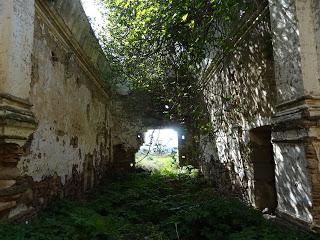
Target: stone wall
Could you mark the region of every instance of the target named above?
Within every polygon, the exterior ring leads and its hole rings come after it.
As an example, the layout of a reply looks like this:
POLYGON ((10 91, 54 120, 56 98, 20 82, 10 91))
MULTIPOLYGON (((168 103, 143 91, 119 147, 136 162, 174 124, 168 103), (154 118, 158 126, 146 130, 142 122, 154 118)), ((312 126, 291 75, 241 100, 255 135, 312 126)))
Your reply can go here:
MULTIPOLYGON (((142 142, 137 136, 151 125, 142 122, 138 115, 133 114, 128 96, 121 96, 112 83, 109 65, 84 13, 79 0, 68 1, 60 0, 12 0, 0 2, 0 218, 20 219, 34 213, 53 199, 65 197, 77 197, 98 183, 102 177, 115 168, 129 171, 134 165, 134 155, 142 142)), ((211 136, 201 136, 199 140, 204 157, 197 163, 205 176, 224 190, 237 192, 249 203, 262 210, 267 208, 270 213, 275 211, 278 215, 312 227, 319 227, 320 221, 320 135, 319 125, 320 83, 320 8, 318 0, 269 0, 269 5, 265 1, 240 24, 231 42, 236 47, 231 51, 216 57, 210 52, 201 79, 205 85, 204 94, 210 117, 215 129, 211 136)), ((179 132, 183 156, 188 154, 186 146, 190 145, 191 133, 179 132)), ((186 156, 182 163, 189 164, 191 160, 186 156)))
POLYGON ((250 149, 252 141, 250 138, 250 131, 257 128, 271 125, 271 118, 274 112, 275 100, 275 83, 273 73, 273 67, 272 50, 268 10, 267 3, 258 9, 251 15, 247 17, 247 21, 243 23, 243 29, 241 36, 234 36, 234 43, 235 47, 234 51, 224 55, 222 59, 216 58, 211 60, 211 63, 206 70, 202 80, 206 86, 204 90, 209 111, 214 128, 213 137, 202 136, 200 141, 204 152, 203 161, 201 165, 202 170, 207 177, 211 179, 219 186, 236 191, 248 202, 255 204, 255 179, 254 164, 250 149))
POLYGON ((139 130, 130 123, 131 119, 124 114, 125 110, 111 83, 109 66, 79 1, 52 1, 14 0, 1 2, 0 13, 1 24, 0 67, 0 128, 0 217, 19 219, 23 216, 28 216, 44 206, 53 199, 65 197, 77 197, 97 183, 120 162, 127 169, 135 159, 129 154, 138 148, 137 134, 139 130), (122 155, 113 155, 114 145, 125 145, 122 155))
POLYGON ((277 100, 276 113, 273 118, 274 128, 272 136, 273 140, 276 165, 276 172, 278 188, 278 212, 285 217, 290 217, 308 223, 311 227, 318 226, 320 214, 319 209, 319 158, 318 154, 319 130, 319 98, 320 94, 319 73, 319 44, 318 40, 319 32, 319 1, 307 0, 290 0, 274 1, 270 0, 270 8, 273 38, 275 69, 275 76, 277 84, 277 100))
POLYGON ((320 94, 319 33, 319 0, 271 0, 245 21, 243 34, 233 40, 236 49, 222 58, 210 59, 211 63, 202 79, 208 86, 205 90, 205 95, 212 121, 216 129, 212 136, 202 136, 201 140, 204 156, 200 166, 205 175, 226 190, 234 190, 250 203, 261 210, 265 208, 288 220, 313 228, 318 228, 320 216, 319 185, 319 99, 320 94))

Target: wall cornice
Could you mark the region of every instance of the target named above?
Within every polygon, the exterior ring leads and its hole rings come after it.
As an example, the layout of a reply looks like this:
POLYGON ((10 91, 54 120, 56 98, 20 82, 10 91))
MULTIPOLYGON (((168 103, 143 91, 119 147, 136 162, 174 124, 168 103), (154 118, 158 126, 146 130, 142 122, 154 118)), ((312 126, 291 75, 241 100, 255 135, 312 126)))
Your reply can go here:
MULTIPOLYGON (((65 46, 73 51, 78 61, 81 68, 89 78, 95 85, 105 97, 109 99, 111 92, 110 87, 104 79, 101 72, 97 69, 92 60, 92 58, 88 57, 83 48, 75 38, 72 32, 64 21, 64 20, 55 9, 54 7, 50 6, 48 0, 36 0, 35 2, 36 14, 42 18, 50 29, 54 34, 65 46)), ((103 51, 99 48, 99 52, 103 51)), ((102 59, 106 62, 108 60, 102 59)), ((106 69, 109 71, 111 69, 106 69)), ((90 31, 90 29, 87 30, 90 31)))
MULTIPOLYGON (((234 50, 235 48, 245 40, 245 38, 256 25, 260 23, 265 16, 269 13, 269 6, 266 2, 266 4, 261 4, 261 6, 253 13, 244 20, 241 24, 237 25, 237 31, 230 36, 231 42, 230 44, 232 45, 234 50)), ((206 84, 216 73, 221 67, 222 64, 226 57, 233 54, 235 52, 232 50, 226 55, 224 55, 218 58, 213 60, 209 65, 205 71, 202 78, 203 83, 206 84)))

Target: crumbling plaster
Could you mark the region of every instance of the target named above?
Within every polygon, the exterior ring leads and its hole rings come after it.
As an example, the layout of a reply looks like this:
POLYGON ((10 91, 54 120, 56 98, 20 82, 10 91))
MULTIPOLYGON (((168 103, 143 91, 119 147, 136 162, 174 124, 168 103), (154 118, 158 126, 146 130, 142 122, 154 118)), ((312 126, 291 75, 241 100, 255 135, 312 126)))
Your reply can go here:
POLYGON ((32 136, 30 147, 28 155, 23 157, 18 166, 22 171, 22 175, 32 176, 35 181, 40 181, 47 177, 55 174, 61 178, 63 184, 66 178, 71 177, 75 165, 78 172, 83 172, 84 163, 87 155, 95 155, 93 165, 97 168, 107 164, 100 161, 110 161, 110 154, 108 134, 111 117, 108 108, 108 100, 105 90, 93 84, 81 67, 80 62, 76 55, 64 41, 54 31, 42 17, 38 11, 34 23, 35 28, 32 63, 32 78, 30 96, 30 101, 33 106, 32 109, 39 126, 32 136))
POLYGON ((115 114, 116 112, 125 113, 125 105, 117 103, 118 99, 111 82, 109 65, 84 13, 80 1, 52 1, 34 0, 22 1, 15 0, 0 2, 8 12, 0 11, 0 18, 7 20, 7 24, 1 24, 1 39, 9 40, 0 43, 3 50, 0 55, 1 84, 0 89, 0 136, 0 217, 10 217, 17 218, 22 215, 27 215, 45 205, 53 199, 65 196, 76 196, 91 188, 120 161, 129 166, 134 159, 118 159, 113 153, 113 144, 126 144, 124 151, 132 152, 139 144, 137 140, 137 129, 125 114, 115 114), (6 33, 12 33, 11 39, 6 39, 6 33), (13 57, 7 60, 6 56, 11 53, 13 57))
MULTIPOLYGON (((33 105, 32 109, 38 122, 38 127, 36 131, 33 135, 30 151, 30 155, 21 160, 19 167, 23 169, 23 173, 33 177, 35 181, 40 181, 43 177, 55 174, 61 176, 63 183, 66 176, 71 176, 73 167, 76 166, 79 172, 83 172, 83 168, 86 155, 102 151, 105 158, 109 158, 107 146, 106 132, 110 126, 108 122, 109 117, 107 103, 99 89, 95 89, 80 68, 74 56, 68 56, 64 49, 59 49, 62 44, 54 41, 48 30, 46 25, 38 19, 35 24, 36 25, 35 46, 33 53, 33 75, 30 100, 33 105), (72 145, 72 139, 77 143, 72 145), (54 52, 55 56, 51 56, 54 52)), ((99 166, 99 164, 93 164, 99 166)))

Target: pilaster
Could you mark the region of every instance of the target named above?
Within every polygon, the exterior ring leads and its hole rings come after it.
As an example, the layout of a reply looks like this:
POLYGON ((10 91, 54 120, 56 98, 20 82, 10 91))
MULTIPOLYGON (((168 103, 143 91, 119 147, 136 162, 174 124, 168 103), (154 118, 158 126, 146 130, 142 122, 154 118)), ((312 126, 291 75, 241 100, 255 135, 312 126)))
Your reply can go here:
POLYGON ((285 215, 313 226, 319 224, 320 210, 320 166, 319 162, 320 130, 320 103, 319 44, 316 23, 319 7, 315 5, 316 0, 269 0, 274 52, 275 70, 275 76, 277 88, 277 101, 276 112, 273 118, 273 132, 272 136, 275 162, 275 170, 278 205, 277 210, 281 215, 285 215))
POLYGON ((29 102, 29 96, 31 80, 32 65, 31 58, 33 47, 34 17, 35 11, 34 0, 12 0, 10 1, 1 1, 0 6, 0 141, 6 143, 12 142, 20 145, 24 144, 28 137, 33 131, 35 127, 35 121, 31 111, 31 105, 29 102))
POLYGON ((36 121, 31 110, 32 106, 29 101, 29 96, 31 80, 32 64, 31 59, 33 47, 34 11, 34 0, 10 0, 10 1, 0 1, 0 217, 9 217, 18 214, 18 211, 11 211, 22 202, 26 203, 26 195, 30 194, 30 190, 22 179, 20 172, 17 167, 18 162, 24 151, 23 147, 27 142, 30 136, 34 131, 36 127, 36 121))

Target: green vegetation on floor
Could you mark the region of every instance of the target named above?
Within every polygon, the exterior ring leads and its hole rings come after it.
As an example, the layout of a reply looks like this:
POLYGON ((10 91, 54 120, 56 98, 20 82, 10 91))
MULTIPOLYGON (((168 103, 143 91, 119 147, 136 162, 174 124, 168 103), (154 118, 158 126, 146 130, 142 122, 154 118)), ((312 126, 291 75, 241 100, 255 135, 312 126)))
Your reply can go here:
POLYGON ((147 171, 149 171, 155 173, 165 174, 174 173, 178 173, 180 169, 179 166, 178 159, 178 155, 176 154, 157 155, 153 154, 142 154, 138 153, 137 155, 136 153, 136 166, 137 168, 141 168, 147 171))
POLYGON ((237 200, 225 199, 217 196, 213 189, 204 182, 201 178, 192 176, 185 169, 184 174, 170 174, 166 175, 154 174, 133 174, 125 176, 119 176, 106 180, 103 185, 93 191, 82 202, 64 201, 57 202, 44 211, 39 217, 27 224, 8 224, 4 223, 0 225, 0 239, 21 239, 48 240, 75 239, 79 240, 102 239, 117 239, 130 240, 155 239, 159 240, 172 239, 186 240, 191 239, 232 239, 236 240, 267 239, 291 240, 296 239, 306 240, 317 239, 316 237, 290 231, 274 225, 263 218, 260 213, 247 207, 237 200))

